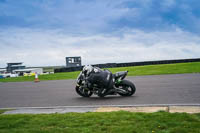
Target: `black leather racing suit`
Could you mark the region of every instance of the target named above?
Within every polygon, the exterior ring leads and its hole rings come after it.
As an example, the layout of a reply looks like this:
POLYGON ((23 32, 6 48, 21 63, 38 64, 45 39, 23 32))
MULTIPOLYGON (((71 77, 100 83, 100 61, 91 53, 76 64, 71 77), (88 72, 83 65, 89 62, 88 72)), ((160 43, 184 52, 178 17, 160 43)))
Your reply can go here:
POLYGON ((112 73, 110 71, 106 70, 101 70, 100 68, 96 67, 94 67, 93 71, 89 73, 89 75, 87 77, 88 82, 92 84, 91 85, 95 84, 98 85, 99 89, 100 88, 98 95, 101 96, 105 96, 109 90, 113 88, 113 80, 112 73))

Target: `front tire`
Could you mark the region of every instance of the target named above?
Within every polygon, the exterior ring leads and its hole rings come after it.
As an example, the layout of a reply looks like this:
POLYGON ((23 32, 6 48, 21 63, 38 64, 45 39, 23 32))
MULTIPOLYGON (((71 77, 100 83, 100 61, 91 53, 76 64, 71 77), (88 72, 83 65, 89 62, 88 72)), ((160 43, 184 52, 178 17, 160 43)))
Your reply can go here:
POLYGON ((88 90, 85 89, 80 86, 76 85, 75 89, 77 93, 78 94, 83 97, 89 97, 94 93, 92 91, 88 90))
POLYGON ((121 83, 117 86, 120 86, 118 87, 126 91, 128 93, 124 93, 118 92, 119 95, 124 96, 131 96, 135 93, 136 89, 135 85, 131 82, 127 80, 125 80, 121 81, 121 83))

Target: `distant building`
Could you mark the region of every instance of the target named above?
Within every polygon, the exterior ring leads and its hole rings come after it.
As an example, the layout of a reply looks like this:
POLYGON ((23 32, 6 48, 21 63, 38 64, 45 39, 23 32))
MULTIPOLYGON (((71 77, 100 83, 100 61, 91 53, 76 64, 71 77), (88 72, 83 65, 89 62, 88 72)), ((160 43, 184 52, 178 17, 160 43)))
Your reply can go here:
POLYGON ((81 57, 79 56, 77 57, 66 57, 66 67, 74 67, 81 66, 81 57))
POLYGON ((4 68, 0 68, 0 74, 6 73, 6 69, 4 68))
POLYGON ((8 73, 12 73, 14 69, 15 70, 20 69, 25 69, 25 66, 21 64, 23 63, 21 62, 17 62, 19 63, 7 63, 7 65, 6 69, 8 73))

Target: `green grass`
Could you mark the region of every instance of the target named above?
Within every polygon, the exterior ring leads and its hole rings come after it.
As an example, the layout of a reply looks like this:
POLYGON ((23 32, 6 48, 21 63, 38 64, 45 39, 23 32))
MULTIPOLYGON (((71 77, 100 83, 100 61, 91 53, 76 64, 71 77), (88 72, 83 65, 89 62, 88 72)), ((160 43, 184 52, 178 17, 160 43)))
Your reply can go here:
POLYGON ((4 112, 14 110, 12 109, 0 109, 0 114, 3 114, 4 112))
MULTIPOLYGON (((78 75, 80 72, 81 71, 77 71, 75 72, 70 72, 58 73, 45 75, 41 75, 39 76, 39 80, 55 80, 70 79, 75 79, 78 75)), ((30 81, 34 81, 34 78, 36 77, 32 76, 22 76, 24 77, 20 77, 8 78, 0 79, 0 82, 17 82, 30 81)))
POLYGON ((109 69, 113 72, 121 71, 126 70, 130 71, 129 72, 128 75, 131 76, 149 75, 153 75, 170 74, 176 74, 193 73, 200 73, 200 62, 195 62, 191 63, 181 63, 171 64, 155 65, 142 66, 128 67, 113 68, 109 69))
MULTIPOLYGON (((128 70, 129 71, 128 76, 134 76, 147 75, 151 75, 170 74, 174 74, 193 73, 200 73, 200 62, 195 62, 191 63, 182 63, 172 64, 154 65, 140 66, 130 67, 126 67, 112 68, 108 69, 110 70, 114 73, 118 71, 124 71, 128 70)), ((72 79, 76 79, 79 73, 79 71, 75 71, 77 72, 68 72, 58 73, 46 75, 40 75, 39 78, 41 80, 53 80, 72 79)), ((10 78, 0 79, 0 82, 13 82, 30 81, 34 81, 34 77, 19 77, 15 78, 10 78)))
POLYGON ((85 113, 77 113, 55 114, 44 114, 34 115, 30 114, 6 115, 0 115, 0 133, 200 133, 200 114, 173 113, 162 112, 150 113, 135 113, 120 111, 121 112, 98 113, 93 112, 85 113))

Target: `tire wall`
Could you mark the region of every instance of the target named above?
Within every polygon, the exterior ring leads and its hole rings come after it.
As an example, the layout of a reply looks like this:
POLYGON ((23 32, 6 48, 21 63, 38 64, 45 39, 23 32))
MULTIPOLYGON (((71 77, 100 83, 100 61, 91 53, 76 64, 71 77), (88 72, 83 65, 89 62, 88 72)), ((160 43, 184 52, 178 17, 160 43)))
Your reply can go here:
MULTIPOLYGON (((120 63, 113 63, 99 64, 91 65, 94 66, 101 68, 107 68, 122 67, 137 66, 151 65, 164 64, 182 63, 193 62, 200 62, 200 58, 195 58, 197 59, 186 59, 172 60, 168 60, 152 61, 136 62, 120 63)), ((65 67, 57 69, 54 69, 55 74, 56 73, 61 72, 66 72, 81 71, 83 67, 84 66, 79 66, 81 67, 65 67)))

